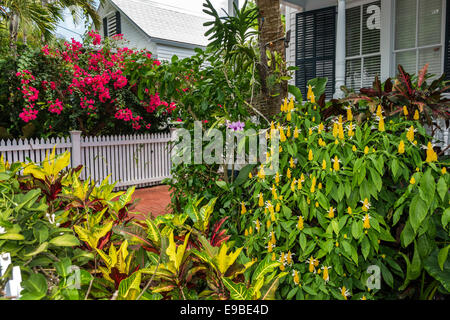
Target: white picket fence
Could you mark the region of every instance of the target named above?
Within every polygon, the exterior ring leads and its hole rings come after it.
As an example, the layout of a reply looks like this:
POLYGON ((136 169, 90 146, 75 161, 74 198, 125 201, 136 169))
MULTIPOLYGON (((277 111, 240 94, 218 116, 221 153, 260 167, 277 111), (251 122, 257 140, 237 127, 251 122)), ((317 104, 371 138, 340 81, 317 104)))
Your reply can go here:
MULTIPOLYGON (((4 296, 15 300, 20 297, 20 293, 22 289, 21 284, 22 279, 20 270, 20 266, 13 266, 12 269, 10 280, 8 280, 5 286, 5 291, 4 296)), ((11 257, 9 253, 0 253, 0 276, 4 276, 8 268, 11 263, 11 257)), ((1 293, 0 297, 2 297, 1 293)))
POLYGON ((125 189, 131 186, 143 187, 160 184, 163 179, 170 177, 171 164, 170 155, 171 146, 169 144, 173 133, 163 133, 132 135, 123 135, 92 137, 81 137, 81 131, 72 131, 70 138, 33 139, 0 141, 0 152, 8 162, 26 161, 28 157, 35 163, 41 163, 45 158, 46 152, 50 152, 56 145, 56 154, 62 153, 67 150, 71 152, 71 167, 82 165, 81 179, 85 180, 89 178, 98 183, 111 174, 110 182, 117 182, 116 186, 117 190, 125 189))

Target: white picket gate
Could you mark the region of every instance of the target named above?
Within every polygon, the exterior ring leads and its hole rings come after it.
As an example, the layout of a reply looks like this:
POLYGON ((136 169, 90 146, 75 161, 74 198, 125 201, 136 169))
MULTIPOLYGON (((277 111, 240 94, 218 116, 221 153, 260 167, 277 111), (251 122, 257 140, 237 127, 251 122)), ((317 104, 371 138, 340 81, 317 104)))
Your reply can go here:
POLYGON ((171 164, 169 143, 172 139, 172 133, 163 133, 132 135, 123 135, 92 137, 81 137, 81 131, 72 131, 70 138, 33 139, 0 141, 0 152, 8 162, 26 161, 29 157, 33 162, 40 163, 45 159, 46 152, 50 152, 56 144, 56 154, 62 153, 67 150, 71 152, 71 167, 83 166, 81 179, 91 179, 98 183, 111 174, 110 182, 117 182, 116 189, 125 189, 131 186, 143 187, 160 184, 163 179, 170 177, 171 164))

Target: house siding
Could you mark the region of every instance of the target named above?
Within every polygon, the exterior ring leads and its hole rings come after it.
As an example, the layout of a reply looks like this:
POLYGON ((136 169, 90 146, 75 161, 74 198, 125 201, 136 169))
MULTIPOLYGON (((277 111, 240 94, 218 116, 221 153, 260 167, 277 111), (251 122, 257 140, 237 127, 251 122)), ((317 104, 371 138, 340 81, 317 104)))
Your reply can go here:
MULTIPOLYGON (((133 23, 125 14, 121 14, 121 33, 123 34, 124 38, 123 46, 139 50, 146 49, 153 53, 153 54, 157 59, 165 61, 171 61, 172 56, 176 55, 181 59, 194 55, 195 53, 194 49, 181 47, 173 45, 157 43, 157 41, 153 41, 148 35, 133 23)), ((100 17, 102 18, 108 14, 117 10, 108 0, 104 5, 99 8, 98 12, 100 17)), ((99 30, 104 30, 103 25, 99 30)), ((104 31, 102 31, 104 37, 105 36, 104 31)))
POLYGON ((195 51, 192 49, 183 48, 179 47, 160 44, 157 45, 157 50, 154 52, 156 53, 159 60, 166 61, 170 61, 172 57, 172 56, 177 55, 178 59, 183 59, 191 56, 195 54, 195 51))

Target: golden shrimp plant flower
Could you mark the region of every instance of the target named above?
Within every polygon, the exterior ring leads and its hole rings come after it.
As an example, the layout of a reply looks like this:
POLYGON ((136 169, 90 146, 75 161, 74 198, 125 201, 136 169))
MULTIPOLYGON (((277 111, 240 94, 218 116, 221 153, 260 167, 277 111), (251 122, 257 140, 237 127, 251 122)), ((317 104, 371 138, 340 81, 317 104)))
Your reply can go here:
POLYGON ((313 153, 312 149, 310 149, 308 155, 308 160, 311 161, 313 160, 313 153))
POLYGON ((328 218, 334 218, 334 215, 335 209, 331 206, 328 212, 328 218))
POLYGON ((241 214, 245 214, 247 211, 245 205, 245 204, 242 200, 241 205, 241 214))
POLYGON ((411 126, 408 130, 406 136, 409 142, 410 140, 410 142, 414 141, 414 133, 416 130, 415 131, 414 126, 411 126))
POLYGON ((404 140, 401 140, 398 147, 398 152, 399 154, 403 154, 405 151, 405 145, 403 141, 404 140))
POLYGON ((330 266, 322 266, 322 268, 321 268, 323 271, 323 275, 322 277, 324 281, 328 282, 329 280, 329 270, 333 268, 330 266))
POLYGON ((340 164, 340 161, 337 156, 336 154, 333 160, 332 158, 333 163, 333 167, 334 171, 339 171, 340 167, 339 162, 340 164))
POLYGON ((370 206, 370 204, 367 198, 365 198, 362 202, 361 200, 362 204, 362 209, 365 213, 366 212, 369 210, 370 206))
POLYGON ((433 146, 430 141, 428 144, 426 148, 426 159, 425 161, 429 163, 432 162, 434 162, 438 160, 437 155, 438 154, 434 151, 433 146))
POLYGON ((304 226, 304 220, 303 216, 299 216, 299 218, 297 224, 297 229, 299 230, 303 230, 304 226))
POLYGON ((263 195, 262 193, 259 193, 259 198, 258 203, 259 207, 263 207, 264 206, 264 202, 263 195))
POLYGON ((370 227, 370 218, 371 218, 369 214, 366 214, 363 218, 363 228, 365 229, 369 229, 370 227))

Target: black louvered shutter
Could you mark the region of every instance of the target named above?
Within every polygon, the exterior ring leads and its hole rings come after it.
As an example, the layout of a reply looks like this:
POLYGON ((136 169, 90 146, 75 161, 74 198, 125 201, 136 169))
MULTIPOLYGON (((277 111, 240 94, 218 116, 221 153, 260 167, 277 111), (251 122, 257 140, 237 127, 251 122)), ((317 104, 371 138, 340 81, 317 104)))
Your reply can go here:
POLYGON ((301 91, 304 96, 307 91, 306 87, 308 81, 317 77, 327 77, 328 81, 325 93, 328 99, 332 98, 335 90, 335 59, 336 37, 336 6, 296 14, 296 66, 300 69, 296 71, 295 84, 301 91))
POLYGON ((116 34, 120 34, 122 33, 121 30, 121 18, 120 13, 121 12, 117 11, 115 16, 116 20, 116 34))
POLYGON ((446 75, 446 80, 450 80, 450 0, 447 0, 446 9, 446 24, 445 45, 445 55, 444 68, 444 72, 446 75))
POLYGON ((104 37, 107 37, 108 35, 108 20, 106 16, 104 19, 103 17, 103 27, 104 37))

